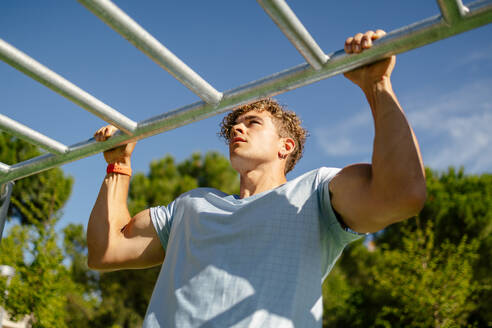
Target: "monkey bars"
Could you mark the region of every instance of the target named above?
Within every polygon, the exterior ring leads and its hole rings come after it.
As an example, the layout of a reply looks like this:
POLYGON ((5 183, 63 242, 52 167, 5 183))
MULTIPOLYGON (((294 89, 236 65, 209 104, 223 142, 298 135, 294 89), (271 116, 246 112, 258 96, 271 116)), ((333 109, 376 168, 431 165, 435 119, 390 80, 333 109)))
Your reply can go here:
POLYGON ((23 125, 5 116, 0 115, 0 129, 41 147, 50 153, 10 165, 0 163, 0 185, 73 161, 104 151, 131 140, 141 139, 197 121, 201 120, 263 97, 276 95, 339 74, 392 55, 402 53, 492 22, 492 0, 478 0, 464 6, 461 0, 436 0, 440 10, 440 14, 392 31, 382 38, 375 41, 373 47, 359 54, 346 55, 342 49, 328 54, 324 53, 284 0, 258 0, 258 2, 300 53, 307 62, 227 91, 222 93, 215 89, 119 8, 109 0, 78 0, 83 5, 201 98, 202 100, 137 123, 133 121, 65 79, 6 42, 0 39, 0 59, 95 115, 116 126, 121 130, 106 142, 97 142, 93 139, 66 146, 23 125))

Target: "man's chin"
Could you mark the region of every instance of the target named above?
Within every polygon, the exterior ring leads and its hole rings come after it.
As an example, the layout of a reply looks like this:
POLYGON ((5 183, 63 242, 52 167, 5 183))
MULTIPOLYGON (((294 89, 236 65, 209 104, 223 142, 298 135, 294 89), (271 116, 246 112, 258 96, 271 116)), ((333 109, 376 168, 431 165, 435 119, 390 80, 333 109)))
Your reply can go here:
POLYGON ((231 152, 230 155, 230 162, 233 169, 240 173, 242 171, 247 170, 250 165, 251 167, 252 160, 249 158, 242 156, 239 154, 235 152, 231 152))

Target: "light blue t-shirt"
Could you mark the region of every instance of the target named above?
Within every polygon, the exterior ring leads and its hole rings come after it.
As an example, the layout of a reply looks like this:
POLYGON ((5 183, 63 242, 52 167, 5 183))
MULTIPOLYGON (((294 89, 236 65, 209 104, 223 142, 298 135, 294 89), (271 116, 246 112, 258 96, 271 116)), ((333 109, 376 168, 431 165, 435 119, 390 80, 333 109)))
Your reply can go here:
POLYGON ((347 244, 360 236, 342 229, 331 207, 328 183, 339 170, 334 168, 321 168, 305 174, 274 189, 242 199, 210 188, 199 188, 183 194, 169 205, 151 208, 151 217, 166 254, 147 312, 143 327, 322 327, 322 303, 321 284, 347 244))

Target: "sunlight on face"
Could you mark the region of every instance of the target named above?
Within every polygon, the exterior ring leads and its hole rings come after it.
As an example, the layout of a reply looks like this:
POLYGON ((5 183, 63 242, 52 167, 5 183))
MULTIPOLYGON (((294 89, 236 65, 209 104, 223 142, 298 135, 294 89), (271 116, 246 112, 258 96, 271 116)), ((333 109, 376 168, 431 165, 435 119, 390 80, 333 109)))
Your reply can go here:
POLYGON ((261 165, 272 163, 278 160, 278 153, 281 147, 281 140, 277 128, 273 122, 273 118, 269 112, 265 111, 259 112, 255 111, 251 111, 239 116, 231 131, 229 146, 230 157, 233 168, 240 172, 244 170, 250 170, 261 165))

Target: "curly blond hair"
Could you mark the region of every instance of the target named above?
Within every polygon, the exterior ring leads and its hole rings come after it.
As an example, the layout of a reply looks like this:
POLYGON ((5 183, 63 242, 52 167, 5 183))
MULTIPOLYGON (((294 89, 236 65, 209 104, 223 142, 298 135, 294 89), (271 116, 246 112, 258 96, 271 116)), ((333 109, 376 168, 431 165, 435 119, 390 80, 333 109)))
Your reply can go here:
POLYGON ((285 174, 291 171, 303 155, 305 141, 308 135, 307 131, 301 126, 301 121, 294 111, 286 110, 285 106, 281 105, 275 100, 271 98, 266 98, 237 108, 224 117, 221 124, 221 129, 219 134, 228 144, 230 141, 231 131, 238 117, 250 111, 259 111, 257 112, 267 111, 272 115, 274 124, 277 128, 280 137, 291 137, 295 142, 295 150, 288 156, 285 169, 285 174))

